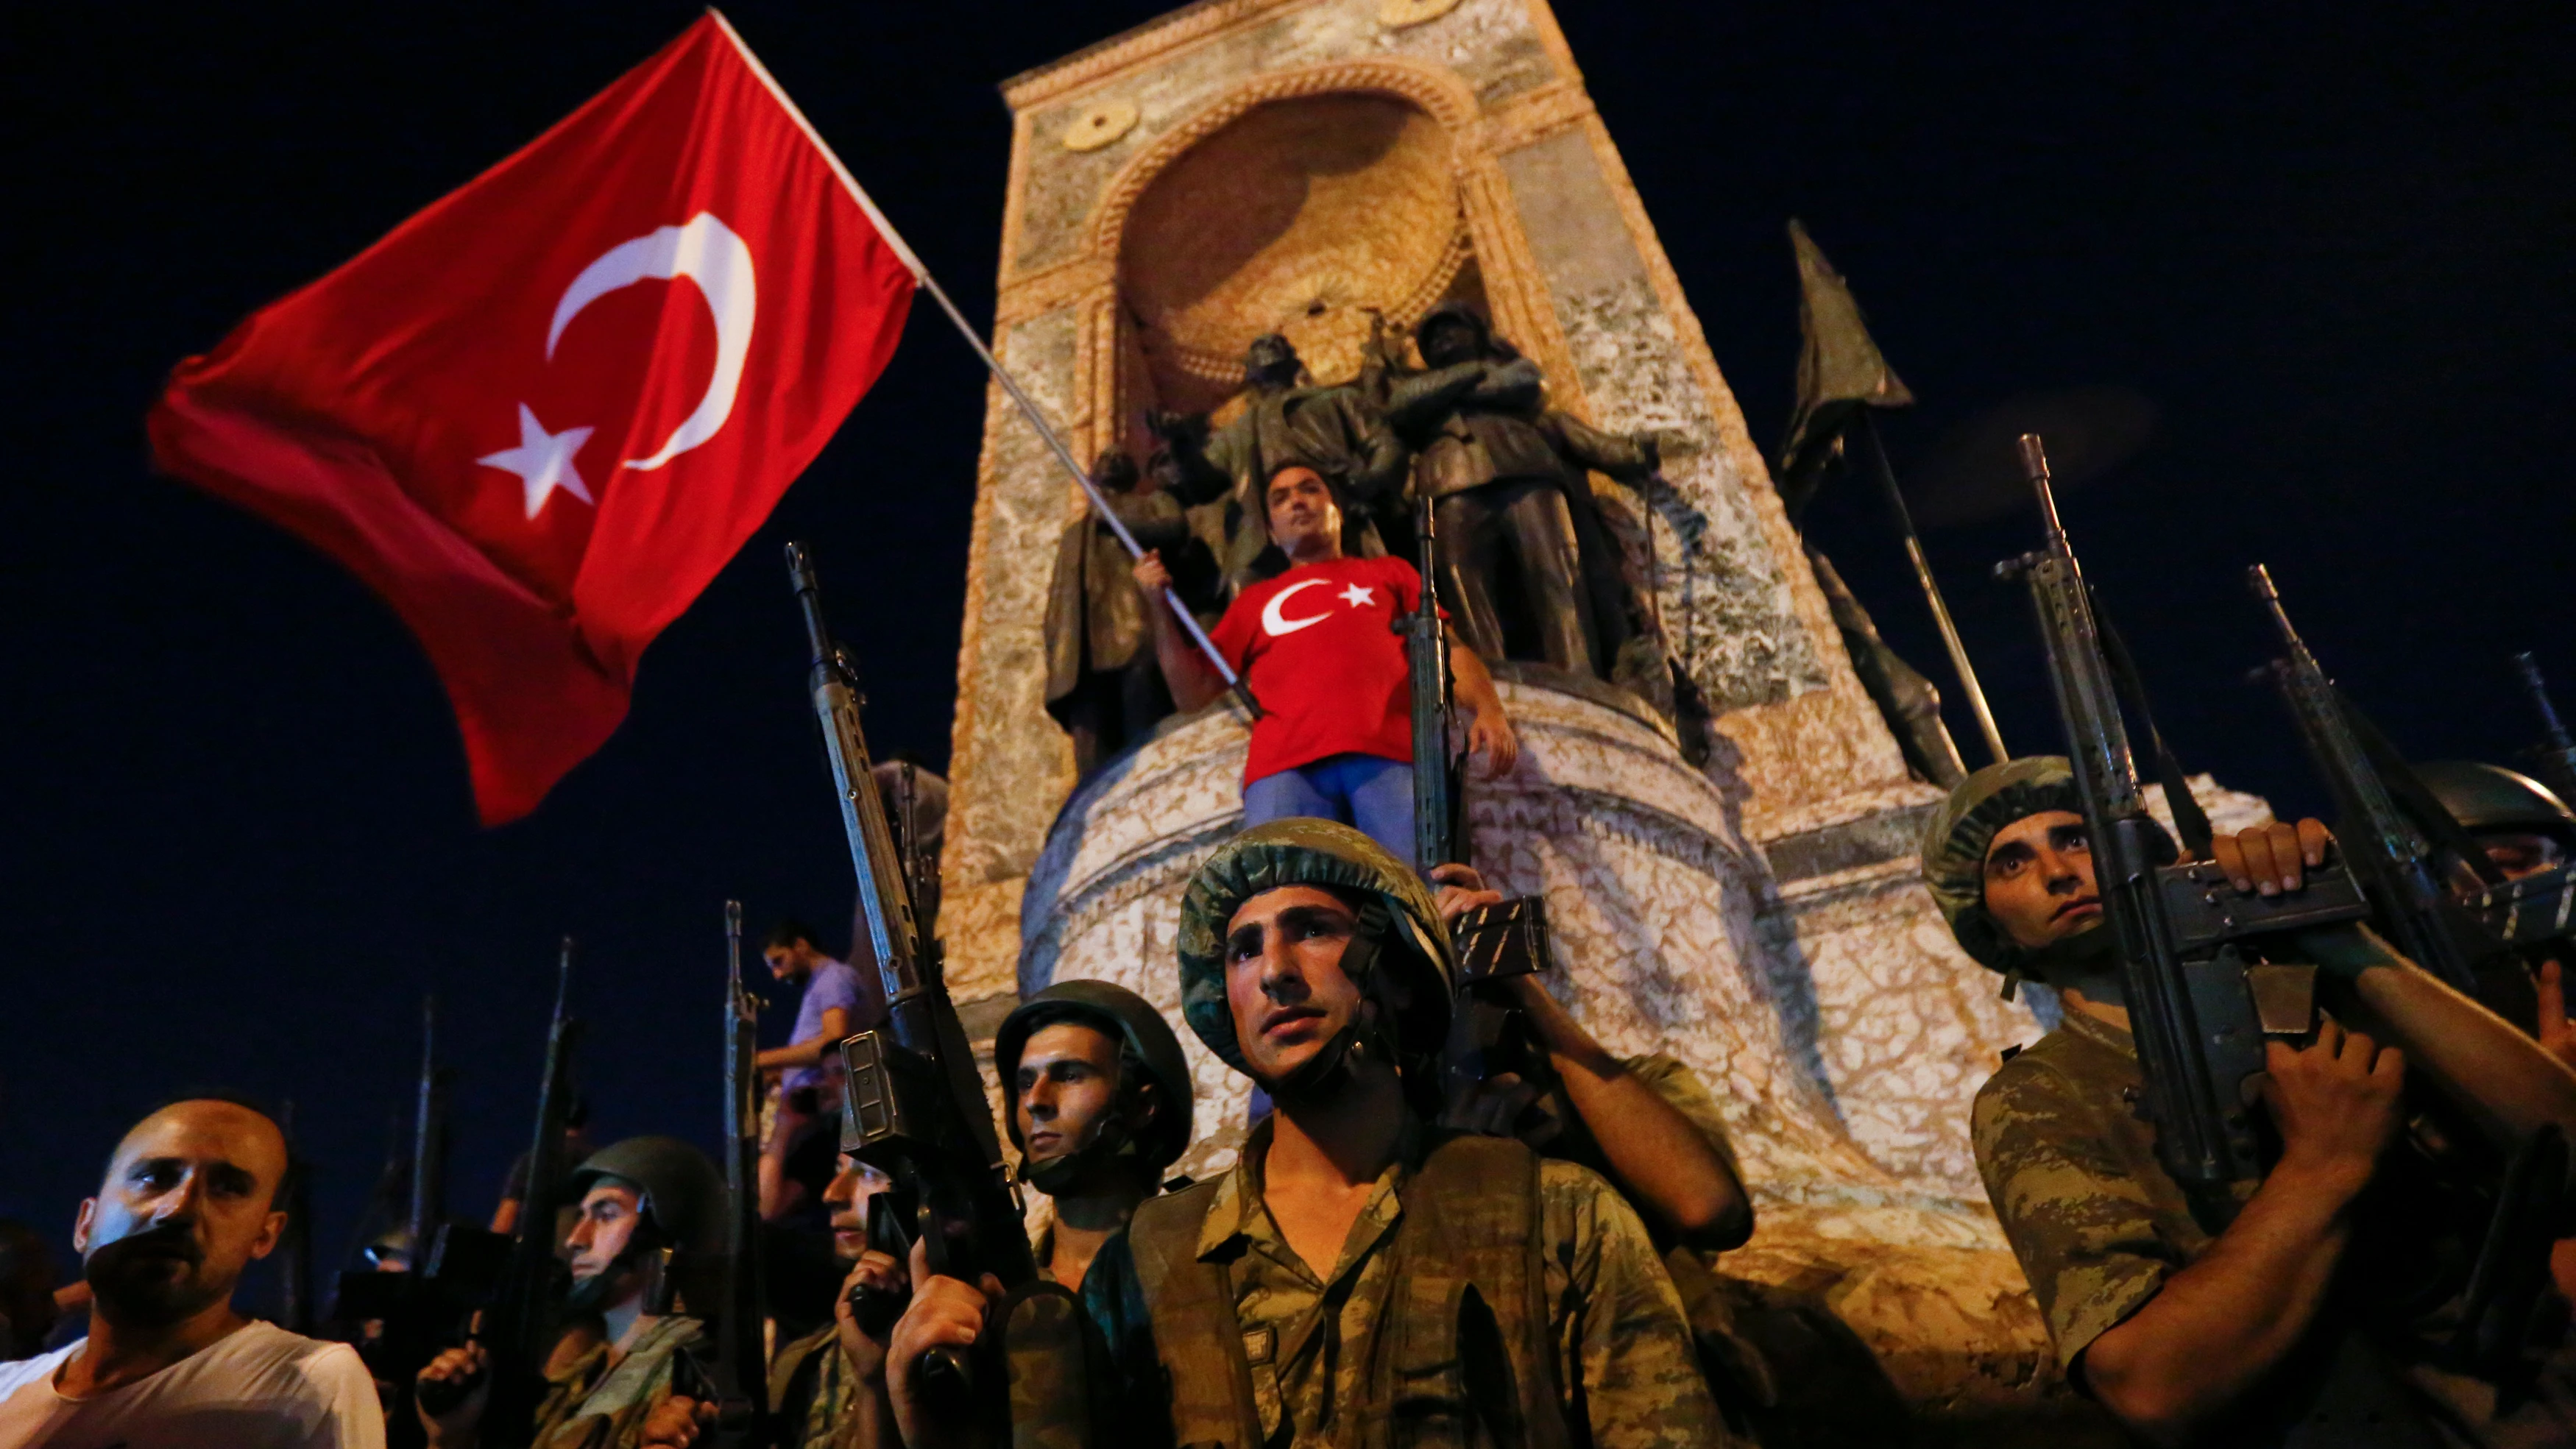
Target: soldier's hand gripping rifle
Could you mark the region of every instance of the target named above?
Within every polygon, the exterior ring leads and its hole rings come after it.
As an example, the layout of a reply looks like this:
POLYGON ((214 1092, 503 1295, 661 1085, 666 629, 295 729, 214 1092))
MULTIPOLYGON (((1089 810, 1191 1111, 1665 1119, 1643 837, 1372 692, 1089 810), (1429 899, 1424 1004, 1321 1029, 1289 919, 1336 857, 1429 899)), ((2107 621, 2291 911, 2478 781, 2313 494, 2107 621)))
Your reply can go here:
MULTIPOLYGON (((1036 1268, 989 1105, 968 1041, 946 987, 935 941, 923 939, 881 799, 873 782, 851 670, 825 622, 813 568, 801 543, 787 545, 788 570, 803 612, 811 655, 809 690, 828 754, 857 882, 861 918, 880 971, 888 1016, 883 1024, 839 1044, 847 1071, 842 1149, 887 1175, 893 1186, 871 1202, 870 1240, 899 1254, 924 1238, 930 1271, 974 1284, 990 1272, 1008 1289, 1036 1278, 1036 1268)), ((924 1366, 931 1393, 964 1403, 976 1371, 969 1357, 941 1348, 924 1366)), ((880 1330, 888 1321, 887 1306, 868 1297, 852 1305, 880 1330)))
POLYGON ((2039 438, 2024 434, 2019 447, 2046 529, 2043 549, 1999 566, 1998 572, 2023 578, 2030 589, 2079 796, 2106 927, 2114 933, 2143 1079, 2140 1113, 2155 1129, 2159 1161, 2204 1210, 2223 1215, 2231 1185, 2261 1178, 2264 1168, 2246 1091, 2249 1079, 2264 1071, 2267 1035, 2302 1036, 2311 1029, 2313 969, 2254 965, 2242 949, 2250 938, 2283 930, 2361 920, 2369 910, 2350 872, 2333 863, 2307 872, 2304 890, 2273 896, 2238 896, 2214 864, 2174 864, 2174 847, 2147 810, 2090 594, 2058 517, 2039 438))
POLYGON ((1505 1074, 1513 1075, 1545 1097, 1558 1085, 1557 1075, 1524 1010, 1511 998, 1509 983, 1544 972, 1553 963, 1544 898, 1524 895, 1467 911, 1452 924, 1451 933, 1457 961, 1457 979, 1449 1035, 1440 1062, 1444 1095, 1454 1103, 1478 1085, 1505 1074))
POLYGON ((2309 755, 2337 805, 2337 841, 2396 948, 2463 994, 2479 995, 2478 966, 2497 953, 2498 943, 2484 935, 2444 888, 2431 830, 2444 833, 2442 843, 2485 876, 2494 872, 2483 855, 2371 726, 2352 709, 2294 628, 2266 567, 2257 563, 2247 573, 2248 585, 2268 615, 2285 651, 2269 668, 2309 755))
MULTIPOLYGON (((435 1417, 451 1410, 481 1385, 487 1372, 492 1380, 491 1397, 479 1421, 479 1440, 503 1448, 529 1444, 546 1386, 542 1371, 561 1325, 558 1310, 566 1272, 556 1252, 557 1211, 571 1164, 565 1159, 565 1141, 574 1092, 573 1071, 582 1026, 568 1011, 575 942, 567 935, 561 942, 557 990, 549 1026, 526 1176, 506 1261, 473 1336, 489 1348, 491 1369, 462 1379, 423 1383, 416 1390, 421 1407, 435 1417)), ((440 1237, 442 1257, 454 1253, 461 1227, 450 1224, 440 1237)))
POLYGON ((1393 628, 1404 638, 1410 684, 1413 781, 1414 868, 1427 879, 1438 865, 1465 860, 1458 847, 1463 757, 1451 750, 1452 726, 1455 713, 1454 685, 1445 625, 1439 612, 1433 502, 1428 497, 1418 502, 1416 528, 1419 586, 1416 608, 1398 617, 1393 628))

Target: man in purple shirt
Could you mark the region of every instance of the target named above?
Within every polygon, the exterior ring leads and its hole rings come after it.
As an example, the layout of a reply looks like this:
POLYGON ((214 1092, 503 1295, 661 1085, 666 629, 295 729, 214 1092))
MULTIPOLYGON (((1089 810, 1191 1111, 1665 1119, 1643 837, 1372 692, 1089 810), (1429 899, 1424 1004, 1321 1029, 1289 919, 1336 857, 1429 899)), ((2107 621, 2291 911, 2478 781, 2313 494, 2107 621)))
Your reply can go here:
POLYGON ((813 943, 813 932, 799 921, 783 920, 767 936, 763 954, 776 979, 803 987, 796 1022, 788 1044, 759 1052, 756 1065, 776 1079, 773 1114, 760 1165, 760 1206, 763 1219, 777 1220, 818 1199, 833 1172, 838 1143, 840 1074, 837 1044, 855 1030, 861 991, 856 973, 847 965, 822 953, 813 943))

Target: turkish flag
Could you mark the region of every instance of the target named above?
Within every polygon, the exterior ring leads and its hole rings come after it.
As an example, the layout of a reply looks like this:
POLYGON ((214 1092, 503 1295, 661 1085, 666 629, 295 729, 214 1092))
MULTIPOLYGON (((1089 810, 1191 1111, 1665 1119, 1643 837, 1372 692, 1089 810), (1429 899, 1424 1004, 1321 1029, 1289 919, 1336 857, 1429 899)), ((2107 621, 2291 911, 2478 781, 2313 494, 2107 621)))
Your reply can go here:
POLYGON ((714 13, 527 147, 411 219, 349 263, 248 318, 211 354, 182 361, 148 423, 158 466, 285 526, 336 557, 389 601, 426 648, 458 715, 481 819, 490 826, 523 816, 621 722, 642 650, 693 601, 825 443, 891 357, 908 311, 918 265, 728 24, 714 13))

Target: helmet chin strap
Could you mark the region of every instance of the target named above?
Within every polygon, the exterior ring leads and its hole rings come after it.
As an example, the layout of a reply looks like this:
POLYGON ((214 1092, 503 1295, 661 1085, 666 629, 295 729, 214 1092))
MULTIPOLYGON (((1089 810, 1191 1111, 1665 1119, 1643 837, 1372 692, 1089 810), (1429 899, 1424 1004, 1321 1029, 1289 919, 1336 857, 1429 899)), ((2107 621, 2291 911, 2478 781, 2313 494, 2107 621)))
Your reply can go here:
POLYGON ((1372 898, 1361 907, 1353 934, 1340 962, 1344 976, 1360 984, 1364 1005, 1313 1057, 1275 1078, 1254 1078, 1277 1103, 1330 1096, 1340 1088, 1354 1061, 1373 1059, 1394 1067, 1397 1061, 1388 1025, 1393 1015, 1382 993, 1386 973, 1375 969, 1394 922, 1382 902, 1372 898))
POLYGON ((2027 974, 2057 988, 2074 990, 2091 1002, 2125 1008, 2125 986, 2114 933, 2105 922, 2029 953, 2027 974))
POLYGON ((652 1281, 653 1264, 663 1245, 649 1218, 638 1223, 625 1248, 600 1272, 588 1278, 574 1278, 566 1299, 566 1309, 582 1312, 603 1311, 620 1300, 619 1286, 630 1272, 648 1275, 641 1289, 649 1298, 659 1285, 652 1281))
POLYGON ((1114 1102, 1085 1140, 1073 1150, 1042 1161, 1024 1155, 1018 1168, 1017 1179, 1049 1197, 1057 1197, 1078 1186, 1093 1164, 1138 1156, 1142 1148, 1129 1129, 1119 1103, 1114 1102))

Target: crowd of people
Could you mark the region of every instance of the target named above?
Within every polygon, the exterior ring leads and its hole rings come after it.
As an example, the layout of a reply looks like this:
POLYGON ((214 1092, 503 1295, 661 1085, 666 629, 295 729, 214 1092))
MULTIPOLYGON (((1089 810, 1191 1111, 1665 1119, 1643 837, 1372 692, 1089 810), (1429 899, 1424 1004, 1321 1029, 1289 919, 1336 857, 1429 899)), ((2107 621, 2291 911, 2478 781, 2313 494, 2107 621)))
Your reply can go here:
MULTIPOLYGON (((1803 1306, 1728 1276, 1724 1255, 1751 1234, 1755 1213, 1707 1088, 1669 1056, 1614 1056, 1529 977, 1511 984, 1546 1067, 1463 1083, 1439 1070, 1455 989, 1451 923, 1501 899, 1464 865, 1423 878, 1359 829, 1299 816, 1251 826, 1221 846, 1187 885, 1174 960, 1182 1025, 1272 1103, 1227 1171, 1202 1183, 1166 1179, 1202 1123, 1174 1024, 1137 994, 1104 981, 1063 981, 1024 1000, 998 1027, 993 1064, 1020 1185, 1037 1199, 1037 1271, 1077 1296, 1096 1338, 1089 1444, 1593 1443, 1607 1446, 1905 1442, 1905 1409, 1850 1356, 1779 1331, 1803 1306)), ((2147 1442, 2563 1443, 2576 1429, 2564 1343, 2570 1250, 2503 1378, 2462 1373, 2440 1306, 2373 1300, 2389 1224, 2417 1074, 2469 1081, 2504 1060, 2575 1082, 2576 1041, 2555 960, 2539 966, 2536 1036, 2463 1005, 2466 1043, 2431 1034, 2423 1056, 2331 1019, 2307 1042, 2274 1041, 2261 1096, 2279 1145, 2272 1169, 2228 1221, 2213 1224, 2167 1173, 2132 1105, 2140 1072, 2069 766, 2044 756, 1977 771, 1926 830, 1924 876, 1971 956, 2056 990, 2064 1024, 2006 1062, 1976 1102, 1977 1157, 2069 1380, 2147 1442), (2354 1421, 2303 1441, 2298 1418, 2347 1411, 2354 1421), (2350 1383, 2321 1401, 2298 1383, 2350 1383)), ((291 1149, 279 1121, 250 1099, 197 1094, 150 1111, 117 1142, 73 1229, 91 1299, 85 1336, 0 1366, 0 1444, 474 1444, 498 1374, 482 1341, 449 1344, 396 1385, 352 1348, 248 1318, 232 1302, 246 1266, 278 1248, 291 1149)), ((933 1389, 934 1350, 978 1353, 1002 1285, 937 1274, 924 1241, 899 1252, 871 1236, 871 1209, 894 1183, 853 1151, 834 1154, 809 1206, 790 1168, 819 1115, 790 1099, 840 1085, 819 1042, 851 1025, 846 972, 792 922, 771 935, 772 968, 805 992, 793 1039, 763 1056, 779 1080, 759 1194, 771 1221, 819 1212, 832 1261, 777 1263, 830 1285, 807 1321, 779 1313, 768 1370, 777 1443, 961 1446, 1003 1441, 1030 1385, 965 1398, 933 1389)), ((675 1262, 718 1255, 729 1208, 723 1174, 690 1142, 644 1135, 590 1152, 571 1173, 558 1242, 569 1272, 530 1442, 557 1449, 709 1443, 723 1430, 701 1366, 709 1331, 675 1262)), ((2565 864, 2576 816, 2529 780, 2488 768, 2465 778, 2527 807, 2479 815, 2495 863, 2518 875, 2565 864)), ((2322 824, 2301 820, 2218 839, 2216 861, 2238 891, 2296 893, 2334 848, 2322 824)), ((41 1336, 40 1247, 10 1240, 12 1348, 41 1336)), ((2315 952, 2328 973, 2408 968, 2358 932, 2356 952, 2315 952)))
MULTIPOLYGON (((1614 1054, 1530 974, 1468 984, 1454 937, 1462 919, 1507 903, 1465 862, 1414 868, 1410 665, 1394 631, 1425 585, 1403 558, 1352 549, 1351 483, 1396 469, 1350 398, 1293 388, 1294 366, 1257 348, 1254 423, 1213 440, 1179 427, 1158 469, 1233 480, 1272 562, 1216 616, 1209 642, 1263 702, 1245 765, 1243 827, 1201 864, 1182 892, 1169 971, 1181 1027, 1253 1088, 1256 1115, 1230 1167, 1201 1182, 1172 1175, 1208 1127, 1174 1021, 1126 987, 1066 979, 1021 1000, 994 1033, 992 1075, 1040 1285, 1056 1289, 1064 1354, 1024 1360, 996 1339, 1030 1286, 951 1274, 903 1159, 875 1153, 841 1048, 886 1018, 888 985, 790 920, 766 937, 766 964, 800 999, 791 1028, 753 1063, 769 1084, 748 1204, 698 1145, 652 1134, 592 1147, 571 1116, 560 1190, 518 1173, 490 1224, 551 1246, 562 1267, 541 1351, 521 1354, 462 1314, 427 1330, 338 1314, 333 1342, 250 1318, 234 1302, 246 1267, 280 1248, 294 1156, 285 1125, 250 1098, 190 1093, 127 1130, 73 1223, 81 1283, 56 1291, 38 1234, 0 1231, 0 1445, 528 1445, 577 1449, 740 1442, 817 1446, 1759 1446, 1912 1443, 1912 1413, 1867 1348, 1818 1300, 1729 1271, 1757 1215, 1709 1087, 1673 1056, 1614 1054), (762 1224, 762 1363, 726 1365, 706 1265, 742 1261, 737 1234, 762 1224), (1507 1011, 1523 1048, 1461 1071, 1453 1026, 1479 1006, 1507 1011), (766 1413, 744 1423, 718 1369, 766 1376, 766 1413), (86 1332, 48 1336, 54 1309, 85 1298, 86 1332)), ((1975 1156, 2068 1384, 2122 1431, 2152 1443, 2527 1445, 2576 1442, 2568 1321, 2576 1258, 2559 1182, 2576 1128, 2576 1046, 2554 944, 2525 951, 2533 1016, 2509 1023, 2354 925, 2298 935, 2296 961, 2326 1011, 2272 1034, 2255 1094, 2268 1169, 2228 1202, 2176 1179, 2147 1120, 2124 961, 2068 761, 2034 756, 1969 774, 1922 837, 1923 878, 1970 958, 2055 994, 2063 1024, 2002 1062, 1973 1109, 1975 1156), (2525 1239, 2547 1260, 2517 1298, 2509 1246, 2525 1239)), ((1536 478, 1496 467, 1510 431, 1481 412, 1535 407, 1528 370, 1474 318, 1437 313, 1422 350, 1432 369, 1389 383, 1383 406, 1456 424, 1414 451, 1460 540, 1443 565, 1463 587, 1477 551, 1593 537, 1536 478)), ((2576 857, 2576 812, 2529 778, 2489 766, 2425 766, 2420 776, 2486 858, 2445 862, 2461 900, 2576 857)), ((2241 896, 2296 896, 2337 850, 2324 824, 2304 819, 2213 840, 2214 866, 2241 896)), ((1478 648, 1504 628, 1466 587, 1467 633, 1450 641, 1460 737, 1497 772, 1521 749, 1478 648)), ((1158 600, 1176 581, 1158 549, 1131 569, 1161 685, 1184 710, 1217 700, 1226 682, 1158 600)), ((1550 658, 1599 675, 1626 637, 1567 566, 1550 658)), ((1531 412, 1555 456, 1653 462, 1531 412)), ((879 783, 917 841, 920 776, 905 765, 879 783)), ((377 1242, 374 1268, 416 1274, 430 1246, 395 1234, 377 1242)))

